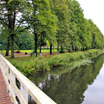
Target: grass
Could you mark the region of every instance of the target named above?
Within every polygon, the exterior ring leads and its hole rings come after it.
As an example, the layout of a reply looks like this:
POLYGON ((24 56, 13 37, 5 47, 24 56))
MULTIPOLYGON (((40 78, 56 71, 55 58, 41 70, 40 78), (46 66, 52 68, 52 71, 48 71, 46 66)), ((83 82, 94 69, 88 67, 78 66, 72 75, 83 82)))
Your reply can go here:
MULTIPOLYGON (((45 48, 41 50, 41 52, 46 53, 50 51, 50 49, 49 48, 45 48)), ((35 50, 20 50, 20 52, 26 53, 24 52, 30 53, 34 51, 35 50)), ((5 53, 7 51, 3 50, 0 50, 1 53, 5 53)), ((53 49, 53 52, 56 52, 57 50, 58 49, 53 49)), ((17 50, 14 50, 15 53, 17 50)), ((9 51, 10 53, 12 52, 10 51, 9 51)), ((39 53, 39 50, 38 51, 39 53)))
MULTIPOLYGON (((40 71, 48 71, 53 69, 56 68, 69 65, 71 66, 74 64, 72 63, 79 60, 88 60, 95 57, 96 57, 102 53, 103 51, 99 49, 93 49, 95 50, 91 50, 80 52, 82 51, 70 53, 65 53, 56 55, 52 55, 51 57, 38 56, 38 57, 33 56, 31 57, 17 57, 13 59, 9 58, 8 59, 14 66, 24 74, 27 76, 40 71)), ((78 64, 74 65, 75 66, 78 64)), ((87 61, 83 61, 85 62, 87 61)))
MULTIPOLYGON (((25 52, 30 53, 34 51, 35 50, 20 50, 20 52, 25 52)), ((45 53, 50 51, 50 49, 45 49, 47 48, 43 49, 42 48, 41 52, 45 53)), ((56 52, 57 50, 58 49, 53 49, 53 52, 56 52)), ((39 53, 39 50, 38 51, 39 53)))

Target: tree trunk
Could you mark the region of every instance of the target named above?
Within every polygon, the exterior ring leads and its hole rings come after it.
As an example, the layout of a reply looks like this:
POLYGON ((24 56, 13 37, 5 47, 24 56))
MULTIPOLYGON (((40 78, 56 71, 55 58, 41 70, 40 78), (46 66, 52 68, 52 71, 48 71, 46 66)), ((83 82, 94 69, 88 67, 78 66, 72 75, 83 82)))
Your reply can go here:
POLYGON ((59 42, 57 42, 57 50, 59 53, 59 42))
POLYGON ((8 39, 6 51, 5 56, 9 56, 9 52, 10 42, 10 37, 8 37, 8 39))
POLYGON ((35 43, 34 53, 36 53, 36 58, 37 56, 37 42, 38 38, 36 33, 34 33, 34 37, 35 43))
POLYGON ((52 43, 50 43, 50 55, 52 55, 52 43))
POLYGON ((64 53, 62 45, 61 44, 61 48, 60 52, 63 53, 64 53))
POLYGON ((40 35, 40 37, 40 54, 41 52, 41 46, 42 40, 40 35))
POLYGON ((92 49, 95 49, 96 47, 96 45, 95 34, 92 34, 92 49))
POLYGON ((40 46, 40 54, 41 52, 41 44, 40 46))
POLYGON ((11 37, 11 58, 14 58, 14 34, 12 34, 11 37))
POLYGON ((12 33, 14 31, 14 28, 15 28, 16 14, 15 10, 13 12, 12 9, 10 8, 10 10, 8 9, 8 12, 9 14, 8 14, 8 22, 9 22, 8 27, 9 28, 11 34, 10 34, 10 38, 11 38, 11 58, 14 58, 14 36, 16 35, 12 33), (10 13, 9 12, 10 12, 10 13))

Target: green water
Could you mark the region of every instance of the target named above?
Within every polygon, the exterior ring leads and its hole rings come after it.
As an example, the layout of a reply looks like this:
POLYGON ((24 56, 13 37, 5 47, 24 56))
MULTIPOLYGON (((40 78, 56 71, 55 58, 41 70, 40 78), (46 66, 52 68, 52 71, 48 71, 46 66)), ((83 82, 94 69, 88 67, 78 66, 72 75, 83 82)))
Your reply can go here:
POLYGON ((94 62, 87 65, 83 65, 80 67, 78 67, 70 71, 70 68, 65 66, 56 70, 56 69, 49 72, 40 73, 36 75, 32 75, 29 79, 33 82, 42 90, 51 98, 58 104, 104 104, 104 100, 103 98, 104 94, 101 95, 98 95, 99 87, 101 92, 103 92, 104 90, 104 86, 102 82, 104 81, 102 77, 100 78, 104 71, 103 69, 104 55, 102 55, 98 57, 97 58, 92 60, 94 62), (94 87, 96 89, 93 91, 94 87), (101 88, 98 86, 102 86, 101 88), (99 80, 96 79, 99 78, 99 80), (98 83, 101 82, 100 84, 98 83), (97 97, 99 96, 99 98, 97 97))

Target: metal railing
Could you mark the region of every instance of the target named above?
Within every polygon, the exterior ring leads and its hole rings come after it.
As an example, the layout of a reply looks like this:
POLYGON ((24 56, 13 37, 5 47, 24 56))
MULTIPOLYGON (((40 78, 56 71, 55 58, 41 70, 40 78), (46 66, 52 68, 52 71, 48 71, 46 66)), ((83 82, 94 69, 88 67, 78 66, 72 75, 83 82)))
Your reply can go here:
POLYGON ((20 72, 6 59, 0 54, 0 68, 2 72, 4 79, 8 89, 8 92, 10 96, 11 100, 13 103, 14 104, 57 104, 43 92, 34 84, 20 72))

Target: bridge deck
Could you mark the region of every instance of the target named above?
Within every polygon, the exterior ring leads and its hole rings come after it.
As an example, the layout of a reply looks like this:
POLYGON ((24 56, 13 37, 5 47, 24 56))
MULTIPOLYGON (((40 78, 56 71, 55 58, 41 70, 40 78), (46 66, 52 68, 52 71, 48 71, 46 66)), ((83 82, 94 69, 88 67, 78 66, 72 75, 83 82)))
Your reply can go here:
POLYGON ((5 84, 2 74, 1 69, 0 70, 0 104, 12 104, 10 100, 9 94, 8 94, 6 85, 5 84))

